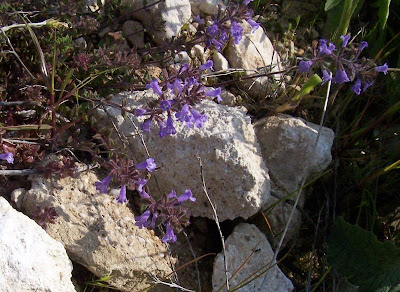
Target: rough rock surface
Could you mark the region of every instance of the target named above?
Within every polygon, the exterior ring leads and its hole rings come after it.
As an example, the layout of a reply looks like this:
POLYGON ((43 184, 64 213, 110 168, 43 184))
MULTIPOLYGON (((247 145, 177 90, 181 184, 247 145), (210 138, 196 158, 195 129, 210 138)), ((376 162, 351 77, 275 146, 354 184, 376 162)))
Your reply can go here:
POLYGON ((78 174, 76 178, 46 179, 40 176, 31 177, 32 187, 23 198, 23 206, 28 214, 34 212, 37 203, 41 207, 48 205, 54 207, 59 215, 55 224, 49 224, 48 234, 63 243, 71 259, 81 264, 100 278, 111 274, 110 284, 120 289, 139 291, 149 286, 151 279, 150 274, 162 278, 171 272, 168 256, 165 245, 161 241, 150 229, 140 229, 134 225, 134 215, 126 205, 117 204, 115 196, 99 193, 95 188, 94 183, 99 179, 92 171, 86 171, 78 174))
POLYGON ((263 157, 270 171, 271 176, 277 188, 282 188, 287 193, 292 192, 298 188, 304 178, 323 171, 330 163, 332 158, 331 153, 331 149, 334 137, 334 133, 330 128, 322 127, 317 148, 313 148, 318 134, 319 125, 314 124, 303 120, 285 115, 278 115, 265 118, 259 121, 254 125, 258 140, 261 146, 263 157))
MULTIPOLYGON (((264 210, 280 199, 296 191, 301 185, 304 178, 309 178, 318 173, 322 172, 331 162, 331 149, 334 137, 334 133, 330 128, 322 127, 317 148, 313 148, 318 134, 319 125, 314 124, 303 120, 285 115, 278 115, 265 118, 259 121, 254 125, 258 140, 261 146, 263 158, 268 167, 271 178, 271 193, 274 198, 263 206, 264 210)), ((275 234, 280 234, 284 228, 293 206, 292 204, 282 203, 273 208, 269 218, 272 229, 275 234)), ((284 244, 296 234, 301 224, 301 214, 299 210, 296 210, 288 232, 285 238, 284 244)), ((304 195, 300 200, 298 205, 300 209, 304 206, 304 195)), ((293 197, 289 198, 293 203, 296 193, 295 192, 293 197)), ((273 240, 275 244, 281 238, 277 238, 273 240)))
POLYGON ((0 197, 0 291, 54 291, 65 292, 76 291, 71 281, 72 264, 68 257, 63 245, 49 236, 41 227, 28 217, 12 208, 11 206, 4 198, 0 197))
MULTIPOLYGON (((250 70, 246 73, 250 75, 255 73, 255 70, 261 68, 259 72, 263 73, 265 68, 265 72, 276 72, 281 70, 280 58, 278 54, 275 50, 271 42, 263 30, 261 26, 252 33, 252 27, 244 20, 241 25, 243 28, 243 37, 237 45, 234 45, 232 38, 225 50, 224 54, 232 68, 240 68, 250 70)), ((267 77, 260 77, 255 79, 240 82, 239 85, 251 96, 255 98, 264 98, 271 93, 271 83, 267 77)), ((280 76, 275 74, 275 80, 279 80, 280 76)))
POLYGON ((215 52, 213 55, 214 68, 216 71, 227 70, 229 69, 229 65, 228 62, 224 56, 219 52, 215 52))
MULTIPOLYGON (((140 20, 143 24, 152 34, 156 43, 161 44, 164 38, 171 38, 178 35, 183 25, 188 22, 191 16, 191 8, 189 0, 165 0, 155 5, 143 10, 141 10, 133 15, 135 18, 140 20)), ((127 7, 129 11, 134 11, 143 7, 145 2, 148 6, 158 1, 156 0, 123 0, 121 3, 127 7)))
POLYGON ((144 36, 143 25, 140 23, 136 21, 128 20, 130 21, 127 21, 123 24, 122 31, 126 39, 128 39, 136 48, 141 49, 145 47, 144 40, 144 36))
MULTIPOLYGON (((263 233, 258 230, 256 226, 251 224, 241 223, 235 227, 232 233, 225 241, 226 252, 225 252, 227 264, 227 275, 229 279, 239 268, 240 270, 229 282, 232 289, 252 274, 260 270, 265 271, 271 264, 274 254, 268 241, 263 233)), ((260 291, 267 292, 281 292, 292 291, 294 288, 291 282, 281 271, 276 264, 267 271, 267 277, 261 289, 265 273, 237 291, 244 292, 260 291)), ((214 262, 213 275, 212 279, 213 287, 213 291, 216 291, 225 284, 224 255, 219 253, 214 262)), ((220 291, 228 291, 225 288, 220 291)))
POLYGON ((199 15, 201 11, 202 12, 209 15, 213 15, 217 14, 218 10, 218 5, 222 5, 223 8, 227 7, 226 6, 222 0, 190 0, 191 7, 193 15, 199 15))
MULTIPOLYGON (((209 101, 205 101, 196 107, 198 111, 206 113, 207 121, 202 129, 189 129, 179 122, 175 123, 177 135, 161 138, 158 134, 158 128, 153 128, 151 133, 144 133, 143 136, 151 157, 153 157, 160 169, 155 172, 155 176, 158 182, 158 188, 152 178, 149 182, 150 189, 154 194, 167 193, 174 189, 179 195, 190 188, 198 201, 186 204, 192 216, 213 218, 212 210, 202 188, 199 163, 197 157, 202 159, 204 176, 209 195, 216 206, 220 220, 233 219, 239 217, 247 218, 257 212, 263 204, 270 199, 270 189, 268 171, 262 159, 261 154, 250 119, 242 110, 221 105, 209 101)), ((146 158, 143 146, 129 118, 124 119, 118 109, 106 108, 110 117, 112 116, 121 133, 129 138, 130 147, 137 156, 139 162, 146 158)), ((128 109, 134 109, 149 101, 150 90, 143 92, 123 93, 113 97, 112 102, 120 104, 123 98, 128 109)), ((103 125, 110 124, 108 116, 102 109, 97 111, 97 122, 103 125)), ((132 116, 132 120, 137 121, 136 117, 132 116)))

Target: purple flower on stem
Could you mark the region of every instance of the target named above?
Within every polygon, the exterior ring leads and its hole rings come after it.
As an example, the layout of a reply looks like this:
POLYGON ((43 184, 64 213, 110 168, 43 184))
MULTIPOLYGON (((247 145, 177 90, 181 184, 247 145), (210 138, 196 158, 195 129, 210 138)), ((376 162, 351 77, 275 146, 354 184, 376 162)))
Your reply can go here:
POLYGON ((196 199, 193 195, 193 194, 190 189, 186 189, 184 193, 183 195, 182 193, 182 195, 178 197, 178 201, 179 203, 189 200, 193 202, 197 200, 196 199))
POLYGON ((210 60, 208 61, 204 64, 199 67, 199 69, 203 71, 204 70, 211 69, 213 66, 213 62, 214 61, 210 60))
POLYGON ((152 120, 151 118, 147 119, 146 118, 145 122, 143 122, 140 126, 141 130, 144 132, 150 132, 150 128, 152 120))
POLYGON ((300 61, 298 68, 300 73, 304 72, 308 72, 313 63, 312 62, 311 60, 307 61, 302 61, 304 60, 300 61))
POLYGON ((173 198, 177 198, 177 197, 176 193, 173 189, 167 196, 168 199, 173 198))
POLYGON ((351 36, 349 35, 343 35, 340 37, 342 40, 342 47, 346 47, 348 43, 349 39, 350 41, 351 36))
POLYGON ((348 77, 346 72, 343 70, 337 70, 335 77, 333 78, 333 82, 338 84, 342 84, 343 83, 348 82, 350 81, 348 77))
POLYGON ((172 100, 164 100, 160 102, 160 107, 162 110, 163 111, 168 111, 174 103, 174 101, 172 100))
POLYGON ((218 24, 214 22, 214 24, 207 28, 207 33, 213 38, 217 36, 218 34, 219 29, 218 24))
POLYGON ((253 1, 254 0, 244 0, 243 4, 244 2, 244 5, 248 5, 249 3, 253 1))
POLYGON ((119 195, 116 200, 117 200, 118 203, 122 204, 126 202, 127 202, 126 193, 126 186, 124 185, 122 185, 120 191, 119 195))
POLYGON ((134 224, 140 228, 138 229, 141 229, 148 226, 148 222, 147 222, 151 214, 150 210, 146 210, 141 216, 136 216, 135 219, 136 223, 134 224))
POLYGON ((259 23, 256 22, 250 18, 246 20, 248 21, 247 22, 252 26, 252 32, 256 31, 260 26, 259 23))
POLYGON ((163 137, 176 134, 176 129, 175 129, 173 124, 173 120, 171 116, 168 116, 167 121, 165 126, 161 121, 159 124, 160 129, 159 136, 162 137, 163 137))
POLYGON ((136 189, 140 192, 138 193, 143 192, 143 187, 146 185, 147 181, 148 180, 139 177, 135 182, 136 186, 136 189))
POLYGON ((351 89, 352 91, 358 95, 360 95, 361 91, 361 80, 359 79, 357 79, 355 83, 351 89))
POLYGON ((172 227, 171 227, 169 223, 167 223, 166 226, 166 234, 163 236, 162 241, 163 242, 165 243, 170 242, 176 242, 177 238, 172 227))
POLYGON ((336 48, 334 44, 330 42, 328 47, 327 42, 325 39, 320 39, 319 44, 319 51, 320 55, 331 55, 336 48))
POLYGON ((9 152, 1 154, 0 155, 0 160, 6 160, 8 163, 13 164, 14 160, 14 158, 13 153, 9 152))
MULTIPOLYGON (((185 104, 180 111, 175 114, 175 117, 179 120, 177 121, 184 122, 190 122, 191 118, 189 115, 189 106, 186 104, 185 104)), ((207 96, 207 93, 206 94, 207 96)))
POLYGON ((153 158, 149 158, 145 161, 136 165, 136 169, 146 169, 150 172, 153 172, 156 168, 156 164, 153 158))
POLYGON ((212 42, 219 52, 219 49, 220 51, 223 46, 223 44, 217 40, 216 39, 212 39, 212 42))
POLYGON ((330 74, 327 70, 323 70, 323 83, 325 83, 331 80, 332 78, 331 79, 330 74))
POLYGON ((378 72, 384 73, 386 75, 388 71, 388 66, 386 62, 384 65, 375 67, 375 71, 378 72))
POLYGON ((241 39, 242 37, 243 28, 235 21, 233 21, 231 27, 230 32, 232 37, 233 35, 234 39, 234 44, 237 45, 241 39))
POLYGON ((107 193, 108 187, 111 181, 111 176, 109 175, 101 181, 99 181, 95 182, 95 186, 98 191, 102 193, 107 193))
POLYGON ((198 128, 202 128, 207 119, 206 120, 206 116, 201 114, 196 110, 195 109, 191 109, 190 111, 194 120, 194 125, 198 128))
POLYGON ((221 92, 221 88, 216 88, 218 89, 208 91, 206 92, 205 93, 206 96, 217 98, 217 101, 220 102, 222 101, 221 94, 220 96, 221 92))
POLYGON ((158 83, 158 80, 157 79, 153 79, 150 83, 151 84, 147 84, 146 87, 148 90, 149 88, 153 89, 154 92, 160 96, 162 95, 162 91, 158 83))
POLYGON ((146 199, 150 199, 151 197, 144 189, 141 193, 140 191, 139 194, 142 198, 146 199))
POLYGON ((136 110, 136 116, 138 117, 143 115, 148 111, 145 109, 139 108, 137 109, 136 110))
POLYGON ((363 92, 364 92, 370 87, 373 85, 374 81, 370 81, 368 82, 367 80, 365 83, 364 81, 364 85, 363 92))
POLYGON ((358 48, 360 52, 361 51, 367 47, 368 47, 368 42, 364 41, 362 41, 359 46, 358 48))

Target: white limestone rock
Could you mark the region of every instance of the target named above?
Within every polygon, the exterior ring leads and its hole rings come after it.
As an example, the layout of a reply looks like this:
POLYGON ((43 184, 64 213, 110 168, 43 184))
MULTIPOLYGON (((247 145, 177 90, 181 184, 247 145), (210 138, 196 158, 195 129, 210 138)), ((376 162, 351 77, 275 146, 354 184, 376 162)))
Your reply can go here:
MULTIPOLYGON (((319 125, 314 124, 303 120, 285 115, 280 115, 264 118, 254 124, 255 129, 258 140, 261 146, 263 158, 269 170, 271 178, 271 192, 275 199, 270 201, 262 207, 266 209, 272 205, 272 202, 283 198, 292 193, 295 195, 290 198, 292 202, 295 200, 296 190, 301 187, 302 179, 308 179, 324 170, 330 163, 332 159, 331 152, 334 137, 334 133, 330 128, 322 127, 318 143, 316 148, 314 148, 316 139, 318 134, 319 125)), ((271 226, 275 234, 279 234, 283 231, 292 208, 292 204, 282 203, 274 208, 269 217, 271 226)), ((301 224, 301 213, 296 209, 294 216, 284 243, 295 236, 301 224)), ((300 210, 304 204, 304 194, 299 203, 300 210)), ((279 239, 274 239, 274 243, 279 239)))
MULTIPOLYGON (((189 0, 165 0, 155 5, 143 10, 141 10, 133 15, 136 19, 140 20, 147 29, 152 35, 155 42, 161 44, 164 38, 169 39, 178 35, 183 25, 188 22, 191 16, 191 8, 189 0)), ((143 7, 145 2, 148 6, 158 1, 156 0, 123 0, 121 4, 128 8, 128 11, 134 11, 143 7)))
MULTIPOLYGON (((236 46, 232 38, 224 51, 224 55, 232 68, 237 68, 249 70, 245 74, 250 75, 257 73, 254 71, 256 70, 261 73, 268 72, 276 72, 282 70, 278 53, 274 49, 272 43, 264 32, 261 26, 252 33, 252 27, 245 20, 240 24, 243 28, 243 37, 236 46)), ((259 77, 259 78, 241 81, 239 84, 249 95, 255 98, 265 98, 271 94, 271 80, 266 77, 259 77)), ((273 80, 277 81, 282 77, 278 74, 273 77, 273 80)))
POLYGON ((229 69, 229 65, 228 62, 224 56, 219 52, 215 52, 213 55, 213 57, 214 69, 217 71, 227 70, 229 69))
MULTIPOLYGON (((275 263, 271 263, 273 259, 274 254, 268 241, 263 233, 259 231, 255 225, 245 223, 241 223, 235 227, 231 235, 226 239, 225 244, 226 249, 225 253, 227 264, 227 275, 229 279, 235 273, 237 274, 229 281, 231 289, 238 285, 247 278, 258 271, 265 271, 267 267, 271 267, 266 274, 267 275, 263 285, 262 284, 265 274, 262 275, 236 291, 245 292, 261 291, 266 292, 284 292, 293 291, 294 287, 290 280, 286 277, 275 263)), ((222 252, 217 255, 214 263, 212 281, 213 291, 216 291, 225 284, 226 280, 224 265, 224 256, 222 252)), ((226 287, 224 289, 218 291, 227 291, 226 287)))
POLYGON ((0 198, 0 291, 50 291, 69 292, 76 291, 71 281, 72 265, 62 244, 52 238, 36 223, 28 217, 12 208, 10 204, 2 197, 0 198))
POLYGON ((112 190, 107 194, 98 193, 93 183, 105 177, 99 177, 91 171, 76 173, 76 178, 68 177, 64 178, 46 179, 41 176, 31 176, 32 187, 23 198, 23 203, 26 213, 31 214, 35 211, 36 205, 43 206, 48 205, 54 207, 59 215, 55 224, 49 224, 48 234, 58 241, 62 242, 71 258, 85 267, 99 277, 110 275, 110 284, 124 291, 140 291, 149 287, 152 281, 152 275, 162 278, 171 273, 170 260, 166 247, 152 231, 145 228, 141 229, 135 226, 134 214, 126 204, 121 205, 117 202, 112 190))
POLYGON ((144 40, 144 35, 143 26, 140 22, 129 20, 124 23, 122 27, 122 31, 126 39, 128 39, 136 48, 141 49, 145 47, 144 40))
MULTIPOLYGON (((151 156, 161 168, 154 173, 158 183, 158 188, 153 178, 149 182, 150 191, 157 195, 175 190, 178 194, 182 194, 186 189, 191 189, 198 201, 185 204, 192 216, 197 216, 213 218, 212 210, 203 191, 200 176, 200 170, 197 157, 201 158, 203 165, 204 177, 211 200, 216 206, 220 221, 241 217, 246 219, 256 213, 264 203, 270 199, 270 187, 268 171, 261 157, 260 151, 250 119, 242 110, 217 104, 211 101, 205 101, 195 108, 207 115, 207 121, 202 129, 189 129, 179 122, 175 122, 176 135, 162 138, 158 135, 158 129, 154 126, 151 132, 143 134, 145 142, 151 156)), ((146 158, 144 148, 133 125, 128 117, 124 119, 119 110, 108 107, 106 109, 123 135, 129 138, 129 146, 141 162, 146 158)), ((126 108, 133 109, 143 106, 153 94, 149 90, 144 92, 122 93, 115 96, 111 102, 119 104, 125 99, 126 108)), ((104 126, 110 124, 108 116, 103 110, 99 109, 96 118, 98 123, 104 126)), ((133 122, 138 123, 137 117, 132 116, 133 122)))

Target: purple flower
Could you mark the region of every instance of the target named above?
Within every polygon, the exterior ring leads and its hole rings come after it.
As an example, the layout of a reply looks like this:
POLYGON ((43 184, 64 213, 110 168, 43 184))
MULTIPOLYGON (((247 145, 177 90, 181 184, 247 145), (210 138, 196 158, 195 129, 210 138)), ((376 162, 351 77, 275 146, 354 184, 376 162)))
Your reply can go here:
POLYGON ((360 52, 361 51, 367 47, 368 47, 368 42, 364 41, 362 41, 359 46, 358 48, 360 52))
POLYGON ((147 226, 150 228, 154 228, 155 226, 156 220, 158 216, 158 215, 157 213, 153 213, 152 219, 150 224, 147 226))
POLYGON ((360 95, 361 91, 361 79, 357 79, 355 83, 351 89, 352 91, 358 95, 360 95))
POLYGON ((216 39, 212 39, 212 42, 218 51, 222 49, 221 48, 223 47, 223 44, 217 40, 216 39))
POLYGON ((256 31, 260 26, 259 23, 256 22, 250 18, 246 20, 248 21, 247 22, 252 26, 252 32, 256 31))
POLYGON ((116 200, 117 200, 118 203, 122 204, 126 202, 127 202, 126 193, 126 186, 124 185, 122 185, 120 191, 119 195, 116 200))
MULTIPOLYGON (((175 114, 175 117, 181 122, 188 122, 192 119, 191 118, 189 115, 189 106, 186 104, 185 104, 180 111, 175 114)), ((207 96, 207 93, 206 94, 207 96)))
POLYGON ((162 137, 163 137, 176 134, 176 129, 175 129, 173 124, 173 120, 171 116, 168 116, 167 121, 165 126, 161 121, 159 124, 160 129, 159 136, 162 137))
POLYGON ((200 15, 198 15, 194 17, 193 20, 193 21, 198 23, 201 24, 205 21, 202 19, 201 19, 200 15))
POLYGON ((348 43, 349 39, 350 41, 351 36, 349 35, 343 35, 340 37, 342 40, 342 47, 346 47, 348 43))
POLYGON ((139 229, 141 229, 148 226, 148 222, 147 222, 149 218, 151 213, 150 210, 146 210, 141 216, 135 216, 135 225, 139 227, 139 229))
POLYGON ((336 83, 341 84, 347 82, 349 82, 350 81, 348 77, 346 72, 343 70, 337 70, 335 77, 333 78, 333 82, 336 83))
POLYGON ((311 60, 307 61, 302 61, 304 60, 300 61, 298 68, 300 73, 304 72, 308 72, 311 66, 312 66, 312 62, 311 60))
POLYGON ((365 83, 364 81, 364 86, 363 91, 365 92, 368 88, 374 84, 374 81, 370 81, 368 82, 367 80, 365 83))
POLYGON ((208 61, 204 64, 199 67, 200 70, 204 70, 211 69, 213 66, 213 62, 214 61, 210 60, 208 61))
POLYGON ((146 85, 147 90, 149 88, 153 89, 154 92, 160 96, 162 95, 162 91, 158 83, 158 80, 157 79, 154 79, 150 82, 151 83, 146 85))
POLYGON ((194 120, 194 125, 198 128, 202 128, 207 119, 206 120, 206 116, 201 114, 196 110, 195 109, 191 109, 190 111, 194 120))
POLYGON ((217 98, 217 101, 220 102, 222 101, 222 99, 220 95, 221 93, 221 88, 216 88, 218 89, 208 91, 206 92, 205 93, 206 96, 217 98))
POLYGON ((386 75, 388 71, 388 66, 386 62, 384 65, 375 67, 375 71, 378 72, 384 73, 386 75))
POLYGON ((150 132, 150 128, 152 120, 151 118, 147 119, 146 118, 145 122, 143 122, 140 126, 141 130, 144 132, 150 132))
POLYGON ((137 109, 136 110, 136 116, 138 117, 143 115, 148 111, 145 109, 139 108, 137 109))
POLYGON ((168 199, 172 198, 176 198, 177 196, 175 191, 173 189, 167 196, 168 199))
POLYGON ((176 242, 177 238, 172 227, 171 227, 169 223, 167 223, 166 226, 166 234, 163 236, 162 241, 163 242, 165 243, 170 242, 176 242))
POLYGON ((110 184, 111 180, 111 176, 109 175, 100 182, 100 181, 95 182, 95 186, 98 191, 102 193, 107 193, 108 185, 110 184))
POLYGON ((329 43, 329 46, 327 46, 327 41, 324 39, 320 39, 319 42, 319 51, 320 55, 331 55, 336 48, 334 44, 333 43, 329 43))
POLYGON ((150 199, 151 196, 144 190, 141 192, 139 192, 139 194, 142 198, 146 199, 150 199))
POLYGON ((163 100, 162 102, 161 100, 160 107, 163 111, 168 111, 174 103, 174 100, 163 100))
POLYGON ((6 160, 8 163, 13 164, 14 160, 14 158, 13 153, 9 152, 1 154, 0 155, 0 160, 6 160))
POLYGON ((330 74, 327 70, 323 70, 323 83, 325 83, 331 80, 332 78, 331 79, 330 74))
POLYGON ((207 33, 213 38, 215 38, 218 34, 219 28, 217 24, 217 23, 214 22, 214 24, 207 28, 207 33))
POLYGON ((230 30, 231 36, 235 37, 234 38, 234 44, 236 45, 238 44, 242 37, 243 28, 235 21, 233 21, 231 25, 231 29, 230 30))
POLYGON ((243 4, 244 2, 244 5, 248 5, 249 3, 253 1, 254 0, 244 0, 243 4))
POLYGON ((146 186, 147 180, 139 177, 135 182, 136 186, 136 189, 140 192, 138 193, 143 192, 143 188, 145 184, 146 186))
POLYGON ((136 165, 136 169, 146 169, 150 172, 153 172, 156 168, 156 164, 153 158, 149 158, 145 161, 136 165))
POLYGON ((184 193, 180 196, 178 198, 179 203, 189 200, 193 202, 197 200, 196 199, 193 195, 190 189, 186 189, 184 193))

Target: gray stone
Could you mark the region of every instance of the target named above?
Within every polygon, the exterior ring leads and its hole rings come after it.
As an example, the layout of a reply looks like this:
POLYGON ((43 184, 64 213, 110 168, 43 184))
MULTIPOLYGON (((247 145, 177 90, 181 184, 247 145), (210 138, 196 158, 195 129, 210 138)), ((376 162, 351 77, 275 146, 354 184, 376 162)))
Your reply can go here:
MULTIPOLYGON (((244 74, 249 75, 255 74, 256 72, 265 73, 276 72, 282 70, 279 54, 274 49, 272 43, 264 32, 261 26, 252 33, 252 28, 245 20, 240 24, 243 28, 243 37, 236 46, 231 38, 230 41, 224 52, 224 54, 232 68, 239 68, 249 70, 244 74)), ((259 78, 239 82, 239 85, 252 97, 262 99, 271 94, 271 80, 267 77, 257 77, 259 78)), ((278 74, 271 79, 277 81, 282 77, 278 74)))
MULTIPOLYGON (((191 16, 191 9, 189 0, 165 0, 155 5, 143 10, 141 10, 133 15, 136 19, 140 20, 147 29, 152 35, 155 42, 161 44, 164 38, 168 39, 178 35, 183 25, 188 22, 191 16)), ((121 4, 128 8, 128 11, 133 11, 144 7, 144 3, 150 5, 156 2, 158 0, 123 0, 121 4)))
MULTIPOLYGON (((216 206, 220 221, 239 217, 248 218, 257 212, 263 204, 270 200, 268 171, 262 159, 260 151, 250 119, 242 110, 217 104, 211 101, 205 101, 195 108, 207 115, 207 121, 202 129, 189 129, 179 122, 175 122, 176 135, 162 138, 158 136, 158 128, 154 127, 150 133, 144 133, 144 139, 151 156, 161 168, 154 173, 158 183, 158 188, 152 178, 148 183, 150 190, 156 194, 167 193, 174 189, 179 195, 187 189, 191 189, 198 201, 185 204, 192 216, 213 218, 212 210, 203 191, 200 176, 200 170, 197 157, 201 158, 203 164, 204 174, 207 189, 212 201, 216 206)), ((129 146, 137 156, 140 162, 146 158, 142 143, 137 134, 136 130, 128 117, 124 119, 118 109, 114 109, 107 107, 107 112, 119 129, 120 133, 129 138, 129 146)), ((113 97, 112 102, 120 104, 124 98, 127 109, 133 109, 143 106, 145 102, 149 102, 152 94, 150 90, 144 92, 122 93, 113 97)), ((98 110, 96 119, 102 126, 110 124, 109 117, 103 110, 98 110)), ((133 121, 138 122, 136 117, 132 116, 133 121)))
POLYGON ((151 275, 162 278, 171 272, 170 261, 166 247, 152 231, 145 228, 141 229, 135 226, 134 214, 126 204, 121 205, 116 202, 115 196, 98 192, 93 184, 100 179, 91 171, 76 173, 76 178, 66 177, 68 178, 46 179, 41 176, 31 176, 32 187, 24 197, 23 203, 26 213, 31 214, 35 211, 36 205, 54 207, 59 215, 55 224, 49 224, 48 233, 55 239, 62 242, 71 258, 85 267, 99 277, 111 276, 110 284, 122 290, 139 291, 148 288, 153 280, 151 275))
MULTIPOLYGON (((227 265, 227 275, 229 279, 234 274, 236 275, 229 281, 231 289, 238 285, 250 276, 254 274, 254 280, 236 291, 245 292, 261 291, 266 292, 282 292, 293 291, 294 287, 290 280, 285 276, 276 264, 272 262, 274 254, 271 247, 264 234, 258 230, 256 226, 251 224, 241 223, 235 227, 232 233, 225 241, 225 253, 227 265), (261 275, 260 274, 270 268, 267 272, 261 275), (263 285, 262 283, 266 274, 266 278, 263 285)), ((213 291, 216 291, 225 284, 226 280, 224 265, 224 256, 222 252, 217 255, 214 264, 212 280, 213 286, 213 291)), ((218 291, 227 291, 226 287, 218 291)))
POLYGON ((71 281, 72 265, 62 244, 52 238, 37 224, 32 220, 23 214, 13 209, 9 203, 2 197, 0 199, 0 291, 52 291, 67 292, 76 291, 71 281))
POLYGON ((226 59, 220 52, 216 52, 213 54, 213 58, 214 68, 216 71, 227 70, 229 69, 229 65, 227 60, 226 59))
POLYGON ((11 194, 11 199, 15 204, 18 210, 21 210, 22 205, 22 201, 24 194, 25 196, 26 190, 27 189, 21 188, 17 188, 19 189, 15 189, 11 194))
MULTIPOLYGON (((287 199, 293 202, 304 179, 308 179, 321 172, 331 163, 331 149, 334 137, 334 133, 330 128, 322 127, 317 148, 313 148, 318 134, 319 125, 307 122, 299 118, 296 118, 285 115, 278 115, 265 118, 255 123, 255 129, 258 140, 261 146, 263 158, 269 170, 271 178, 271 192, 275 199, 270 201, 263 206, 263 210, 267 209, 275 202, 291 194, 293 195, 287 199)), ((283 202, 273 208, 268 217, 274 234, 280 234, 283 230, 293 206, 294 205, 283 202)), ((300 210, 296 209, 287 234, 285 238, 284 244, 295 236, 301 224, 301 215, 300 210)), ((303 194, 300 199, 298 207, 301 209, 305 202, 303 194)), ((279 241, 280 237, 273 240, 274 244, 279 241)))
POLYGON ((123 24, 122 31, 126 39, 128 39, 136 48, 141 49, 145 47, 144 40, 144 36, 143 25, 140 23, 136 21, 128 20, 130 21, 127 21, 123 24))

